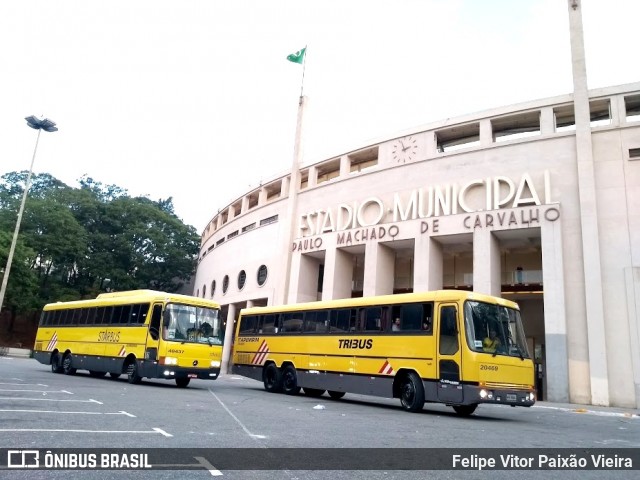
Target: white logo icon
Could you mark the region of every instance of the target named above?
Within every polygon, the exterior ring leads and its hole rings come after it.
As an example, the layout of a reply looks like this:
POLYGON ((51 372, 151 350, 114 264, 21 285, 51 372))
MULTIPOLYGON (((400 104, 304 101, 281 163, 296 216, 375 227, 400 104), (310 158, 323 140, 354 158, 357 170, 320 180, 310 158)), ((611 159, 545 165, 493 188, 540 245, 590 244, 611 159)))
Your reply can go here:
POLYGON ((8 450, 7 455, 8 455, 7 464, 8 468, 22 469, 35 468, 39 468, 39 450, 8 450))

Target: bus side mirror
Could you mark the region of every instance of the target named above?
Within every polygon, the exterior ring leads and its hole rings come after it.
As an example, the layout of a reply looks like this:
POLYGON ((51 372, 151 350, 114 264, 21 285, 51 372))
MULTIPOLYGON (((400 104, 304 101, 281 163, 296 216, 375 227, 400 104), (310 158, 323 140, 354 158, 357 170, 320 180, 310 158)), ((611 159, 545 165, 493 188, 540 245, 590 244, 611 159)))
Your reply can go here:
POLYGON ((170 316, 167 310, 166 312, 166 309, 163 315, 163 325, 164 327, 168 327, 170 323, 170 316))

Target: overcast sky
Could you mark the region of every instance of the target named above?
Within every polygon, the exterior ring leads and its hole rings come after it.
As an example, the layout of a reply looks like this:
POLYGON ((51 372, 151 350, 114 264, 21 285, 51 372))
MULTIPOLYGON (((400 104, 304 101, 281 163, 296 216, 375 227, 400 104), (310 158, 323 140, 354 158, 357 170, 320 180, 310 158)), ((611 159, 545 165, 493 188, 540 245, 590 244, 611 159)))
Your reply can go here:
MULTIPOLYGON (((286 60, 286 56, 307 45, 304 93, 309 98, 303 163, 312 163, 365 145, 370 141, 430 122, 518 102, 570 93, 572 89, 567 0, 226 0, 124 1, 64 0, 3 0, 0 6, 0 174, 29 169, 37 132, 27 127, 23 117, 34 114, 55 120, 61 130, 41 137, 34 168, 36 173, 49 173, 73 187, 82 175, 127 189, 130 195, 145 195, 154 200, 172 197, 177 215, 200 232, 218 211, 253 187, 286 172, 291 167, 302 66, 286 60)), ((582 4, 589 89, 640 81, 637 23, 640 13, 638 0, 578 0, 582 4)))

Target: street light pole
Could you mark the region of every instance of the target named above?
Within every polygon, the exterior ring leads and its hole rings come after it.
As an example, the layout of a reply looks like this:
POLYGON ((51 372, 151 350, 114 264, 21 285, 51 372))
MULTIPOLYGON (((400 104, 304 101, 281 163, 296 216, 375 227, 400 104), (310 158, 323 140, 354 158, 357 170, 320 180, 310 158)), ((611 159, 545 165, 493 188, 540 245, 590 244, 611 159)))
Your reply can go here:
POLYGON ((39 119, 33 115, 25 118, 30 127, 38 130, 35 146, 22 198, 18 214, 15 228, 10 248, 7 259, 7 263, 5 268, 1 287, 0 288, 0 313, 1 313, 4 301, 8 280, 16 245, 19 232, 24 209, 29 188, 40 135, 42 130, 49 132, 54 132, 58 130, 55 123, 48 119, 39 119))

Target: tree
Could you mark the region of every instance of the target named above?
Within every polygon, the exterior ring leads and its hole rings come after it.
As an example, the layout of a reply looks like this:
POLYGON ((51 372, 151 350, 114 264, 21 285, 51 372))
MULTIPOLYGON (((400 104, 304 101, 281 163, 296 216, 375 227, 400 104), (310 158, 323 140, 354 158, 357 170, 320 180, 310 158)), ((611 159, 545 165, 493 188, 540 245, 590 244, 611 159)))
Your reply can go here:
MULTIPOLYGON (((72 188, 48 174, 33 175, 19 236, 20 253, 17 248, 13 264, 20 263, 19 272, 14 274, 13 266, 10 279, 11 291, 7 293, 5 304, 18 313, 27 313, 33 309, 39 309, 47 302, 94 297, 103 291, 149 288, 171 291, 177 291, 193 274, 199 246, 199 236, 193 227, 185 225, 175 214, 171 197, 155 201, 145 197, 130 198, 126 190, 114 185, 105 185, 85 176, 79 180, 80 188, 72 188)), ((0 177, 0 232, 11 232, 15 226, 17 208, 22 196, 27 172, 11 172, 0 177)), ((0 242, 0 260, 7 255, 9 244, 5 233, 0 242)))
MULTIPOLYGON (((35 255, 34 251, 27 247, 19 236, 15 248, 10 274, 5 295, 3 308, 10 310, 10 319, 7 331, 12 333, 17 314, 23 312, 28 312, 37 309, 41 306, 40 301, 37 276, 35 272, 31 267, 32 260, 35 255)), ((4 272, 4 266, 6 265, 8 254, 12 240, 12 234, 5 230, 0 230, 0 263, 4 272)))

